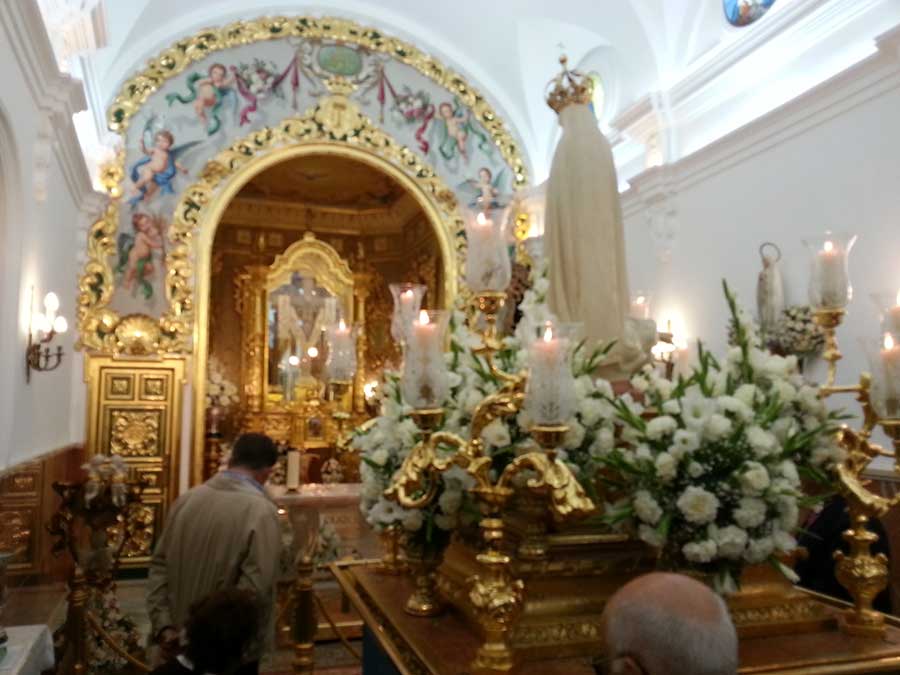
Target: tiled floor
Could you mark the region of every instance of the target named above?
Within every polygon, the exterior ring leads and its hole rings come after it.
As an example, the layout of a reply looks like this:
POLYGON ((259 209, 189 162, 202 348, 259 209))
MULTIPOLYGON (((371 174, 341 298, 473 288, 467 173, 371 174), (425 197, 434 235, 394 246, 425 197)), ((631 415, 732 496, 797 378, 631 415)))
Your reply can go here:
MULTIPOLYGON (((2 620, 8 625, 48 624, 53 630, 63 624, 66 610, 65 587, 59 585, 11 588, 2 620)), ((316 672, 325 675, 359 675, 362 669, 339 641, 316 644, 316 672)), ((149 633, 149 622, 145 605, 145 580, 124 580, 118 582, 117 593, 122 611, 135 621, 143 637, 149 633)), ((264 661, 261 671, 275 675, 288 675, 291 671, 292 652, 288 649, 280 649, 264 661)), ((325 604, 337 622, 341 620, 339 598, 334 596, 334 591, 327 586, 321 590, 325 604)), ((361 651, 360 640, 352 640, 355 650, 361 651)))

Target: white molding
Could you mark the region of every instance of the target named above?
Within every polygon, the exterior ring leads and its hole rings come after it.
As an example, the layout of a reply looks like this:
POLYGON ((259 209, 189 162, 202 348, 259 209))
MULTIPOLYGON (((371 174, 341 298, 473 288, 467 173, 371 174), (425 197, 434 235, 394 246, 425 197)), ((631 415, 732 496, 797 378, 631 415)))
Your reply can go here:
POLYGON ((78 208, 93 190, 89 172, 82 153, 72 119, 74 114, 86 109, 87 105, 82 82, 60 71, 38 7, 35 0, 4 1, 0 2, 0 28, 6 33, 15 62, 21 71, 39 115, 45 115, 52 133, 52 141, 38 135, 34 143, 51 142, 68 189, 78 208))
POLYGON ((676 194, 732 166, 745 162, 755 156, 829 121, 866 102, 900 88, 900 26, 876 38, 877 52, 776 109, 754 120, 671 165, 649 169, 629 179, 630 188, 621 197, 625 217, 634 216, 646 208, 648 195, 655 195, 665 188, 676 194))

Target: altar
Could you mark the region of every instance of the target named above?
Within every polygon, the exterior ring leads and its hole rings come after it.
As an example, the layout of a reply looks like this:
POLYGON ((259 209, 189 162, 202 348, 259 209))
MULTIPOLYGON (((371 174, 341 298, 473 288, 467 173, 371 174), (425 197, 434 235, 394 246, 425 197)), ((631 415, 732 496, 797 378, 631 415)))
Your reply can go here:
MULTIPOLYGON (((405 576, 387 576, 379 574, 371 561, 331 564, 330 570, 364 621, 368 635, 363 656, 363 675, 368 675, 365 665, 390 663, 398 674, 457 675, 468 672, 481 640, 470 623, 452 610, 431 618, 413 617, 403 611, 404 601, 413 589, 413 581, 405 576)), ((776 637, 749 637, 740 640, 740 673, 776 675, 834 675, 880 673, 900 673, 900 619, 888 617, 888 630, 884 640, 846 636, 836 630, 785 635, 776 637)), ((515 672, 521 675, 593 675, 592 659, 587 657, 532 661, 521 664, 515 672)), ((814 596, 837 612, 843 605, 822 596, 814 596)), ((597 657, 603 653, 598 640, 597 657)), ((379 668, 379 675, 390 672, 379 668)))

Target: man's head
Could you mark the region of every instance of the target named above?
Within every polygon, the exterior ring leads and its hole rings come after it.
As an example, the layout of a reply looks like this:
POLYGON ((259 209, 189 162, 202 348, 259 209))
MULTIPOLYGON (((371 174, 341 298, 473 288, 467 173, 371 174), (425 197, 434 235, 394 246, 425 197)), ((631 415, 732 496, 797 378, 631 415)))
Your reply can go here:
POLYGON ((278 452, 275 442, 265 434, 257 433, 244 433, 236 441, 232 449, 228 468, 241 469, 252 474, 258 482, 265 483, 278 459, 278 452))
POLYGON ((610 673, 629 675, 671 675, 677 673, 696 675, 735 675, 737 668, 737 635, 724 602, 705 585, 686 576, 666 573, 652 573, 631 581, 614 594, 604 610, 603 620, 610 673))
POLYGON ((230 588, 214 592, 192 605, 185 627, 187 642, 186 655, 194 665, 194 672, 228 675, 241 665, 248 643, 259 636, 259 608, 252 592, 230 588))

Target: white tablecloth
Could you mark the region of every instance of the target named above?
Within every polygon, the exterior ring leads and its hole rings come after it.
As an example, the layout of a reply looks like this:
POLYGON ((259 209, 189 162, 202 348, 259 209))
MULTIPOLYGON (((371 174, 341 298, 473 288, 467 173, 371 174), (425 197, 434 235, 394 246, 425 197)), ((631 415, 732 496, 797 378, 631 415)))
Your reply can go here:
POLYGON ((6 631, 8 636, 7 655, 0 663, 0 675, 40 675, 43 671, 53 668, 55 664, 52 637, 48 625, 33 625, 31 626, 17 626, 7 627, 6 631))

